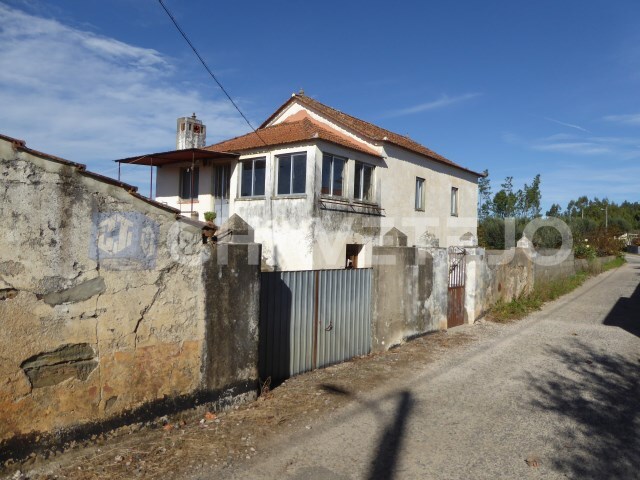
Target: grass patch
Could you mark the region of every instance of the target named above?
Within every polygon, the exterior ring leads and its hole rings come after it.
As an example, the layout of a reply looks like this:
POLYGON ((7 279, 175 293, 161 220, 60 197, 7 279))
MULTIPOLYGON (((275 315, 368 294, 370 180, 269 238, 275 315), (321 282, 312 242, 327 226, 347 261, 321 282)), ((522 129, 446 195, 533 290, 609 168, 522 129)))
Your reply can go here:
POLYGON ((580 272, 565 279, 549 282, 535 287, 533 292, 521 296, 509 302, 500 301, 491 308, 489 312, 489 317, 493 321, 502 323, 522 318, 535 311, 540 310, 544 303, 554 300, 565 294, 570 292, 583 284, 590 275, 586 272, 580 272))
POLYGON ((619 268, 621 266, 626 263, 626 261, 624 257, 616 257, 615 259, 606 263, 602 265, 602 271, 607 271, 615 268, 619 268))
POLYGON ((606 263, 602 264, 601 268, 596 269, 592 267, 589 271, 583 271, 564 279, 552 281, 547 283, 536 286, 532 292, 521 296, 509 302, 501 301, 497 303, 489 310, 488 315, 489 319, 495 322, 504 323, 522 318, 535 311, 540 310, 544 303, 554 300, 574 290, 584 283, 590 276, 622 266, 626 261, 623 257, 619 257, 606 263))

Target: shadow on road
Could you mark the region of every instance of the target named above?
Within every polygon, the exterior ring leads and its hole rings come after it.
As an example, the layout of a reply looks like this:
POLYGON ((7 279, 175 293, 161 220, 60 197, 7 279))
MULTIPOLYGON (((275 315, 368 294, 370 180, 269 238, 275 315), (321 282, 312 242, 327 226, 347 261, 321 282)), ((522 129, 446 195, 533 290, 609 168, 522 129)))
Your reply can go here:
MULTIPOLYGON (((399 399, 394 418, 386 427, 382 435, 374 452, 367 479, 372 480, 377 480, 381 479, 390 480, 394 478, 395 472, 407 422, 415 403, 409 391, 405 390, 399 393, 399 399)), ((330 384, 321 384, 320 387, 328 393, 337 395, 354 396, 351 392, 339 386, 330 384)), ((384 414, 375 402, 367 401, 360 399, 356 399, 361 405, 370 410, 377 416, 381 418, 384 414)))
POLYGON ((368 480, 388 479, 392 479, 394 476, 395 469, 402 444, 406 422, 410 414, 413 407, 413 401, 409 391, 404 391, 400 393, 400 398, 394 419, 386 428, 378 444, 378 446, 373 458, 368 476, 368 480))
POLYGON ((550 349, 547 353, 566 367, 542 378, 531 374, 528 380, 535 394, 532 406, 539 409, 553 412, 569 421, 571 425, 556 432, 556 438, 562 439, 562 446, 551 460, 555 468, 571 478, 590 478, 604 480, 636 478, 640 469, 640 438, 638 434, 640 426, 640 351, 637 358, 629 359, 615 353, 600 353, 579 341, 571 346, 578 348, 550 349))
POLYGON ((640 338, 640 283, 630 298, 620 297, 603 322, 606 325, 619 327, 640 338))

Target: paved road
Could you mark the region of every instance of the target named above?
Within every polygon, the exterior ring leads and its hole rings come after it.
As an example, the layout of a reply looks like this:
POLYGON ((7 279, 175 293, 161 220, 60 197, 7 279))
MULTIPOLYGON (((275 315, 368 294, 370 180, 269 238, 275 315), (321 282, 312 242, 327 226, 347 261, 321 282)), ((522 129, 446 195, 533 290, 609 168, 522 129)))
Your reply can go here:
POLYGON ((626 479, 640 478, 640 257, 634 255, 624 267, 593 278, 579 289, 524 320, 512 325, 460 327, 477 331, 480 339, 468 347, 456 350, 429 366, 408 385, 391 380, 387 387, 359 400, 319 425, 274 443, 271 451, 229 473, 232 478, 341 479, 516 479, 525 478, 626 479))

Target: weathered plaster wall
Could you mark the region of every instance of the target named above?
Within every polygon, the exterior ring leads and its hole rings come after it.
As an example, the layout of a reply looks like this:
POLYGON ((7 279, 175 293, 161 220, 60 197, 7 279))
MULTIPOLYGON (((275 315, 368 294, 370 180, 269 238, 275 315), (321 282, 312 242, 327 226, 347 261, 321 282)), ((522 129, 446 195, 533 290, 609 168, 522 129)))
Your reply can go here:
POLYGON ((280 270, 303 270, 313 268, 312 253, 313 240, 309 235, 311 220, 313 194, 313 186, 315 182, 315 147, 311 145, 302 145, 270 151, 258 151, 242 156, 243 159, 266 157, 265 195, 257 197, 240 197, 239 192, 241 170, 238 165, 232 172, 230 194, 230 212, 240 215, 254 230, 255 241, 262 244, 262 254, 268 267, 280 270), (282 154, 297 153, 305 152, 307 156, 305 194, 281 196, 276 195, 277 187, 276 180, 277 156, 282 154))
POLYGON ((407 234, 409 245, 430 245, 431 239, 435 237, 440 247, 457 246, 463 244, 461 237, 469 232, 477 239, 477 179, 475 175, 450 166, 439 163, 392 145, 385 145, 384 150, 388 167, 380 170, 380 181, 382 185, 381 197, 386 216, 393 221, 393 225, 407 234), (425 210, 420 212, 415 209, 415 186, 416 176, 425 179, 425 210), (458 216, 451 216, 451 187, 458 187, 458 216))
POLYGON ((599 257, 593 260, 581 259, 576 258, 574 263, 576 272, 586 271, 590 271, 596 273, 600 273, 602 270, 604 264, 614 260, 617 257, 613 256, 608 256, 604 257, 599 257))
POLYGON ((465 257, 466 267, 465 302, 466 323, 472 323, 486 312, 490 306, 500 301, 510 301, 524 293, 528 293, 533 289, 534 281, 534 266, 532 260, 532 252, 522 248, 514 248, 506 251, 488 250, 481 248, 466 249, 467 253, 465 257))
POLYGON ((534 283, 536 285, 568 277, 576 273, 576 263, 572 251, 567 255, 561 255, 561 252, 557 250, 538 250, 534 264, 534 283), (559 262, 554 259, 558 255, 563 258, 558 258, 559 262))
POLYGON ((531 293, 536 286, 550 282, 560 281, 580 271, 600 272, 602 265, 615 257, 604 257, 590 261, 574 258, 573 253, 561 252, 557 250, 536 250, 518 247, 503 251, 478 248, 466 248, 466 265, 465 306, 467 323, 472 323, 486 313, 490 307, 500 301, 508 302, 521 295, 531 293))
POLYGON ((225 385, 254 382, 257 377, 254 361, 257 351, 257 300, 221 286, 227 277, 241 278, 246 289, 259 288, 256 278, 259 266, 251 265, 234 250, 228 267, 217 266, 211 246, 202 244, 201 225, 176 220, 175 214, 128 193, 126 189, 100 179, 67 162, 21 147, 16 148, 4 137, 0 139, 0 219, 0 348, 0 441, 37 431, 48 432, 106 419, 148 403, 199 392, 224 389, 225 385), (221 313, 223 306, 240 304, 240 295, 245 308, 229 322, 221 313))
POLYGON ((382 351, 400 343, 413 336, 446 328, 447 302, 447 258, 445 249, 398 246, 373 247, 373 267, 372 290, 373 294, 372 317, 372 351, 382 351))

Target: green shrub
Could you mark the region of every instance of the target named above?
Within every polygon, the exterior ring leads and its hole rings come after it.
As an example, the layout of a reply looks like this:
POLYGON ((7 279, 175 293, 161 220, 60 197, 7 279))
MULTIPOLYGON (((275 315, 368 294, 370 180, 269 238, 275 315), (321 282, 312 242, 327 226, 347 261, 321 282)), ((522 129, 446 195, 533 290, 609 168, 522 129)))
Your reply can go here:
POLYGON ((561 247, 563 238, 561 234, 556 228, 549 226, 538 228, 533 237, 532 242, 535 248, 556 249, 561 247))
POLYGON ((574 244, 574 252, 575 258, 591 260, 595 259, 597 257, 597 253, 596 249, 587 243, 588 242, 580 241, 574 244))
POLYGON ((600 257, 604 256, 617 255, 626 250, 626 242, 615 237, 621 236, 621 231, 613 227, 608 229, 599 229, 592 233, 589 239, 591 244, 596 251, 598 256, 600 257))

